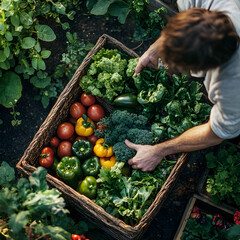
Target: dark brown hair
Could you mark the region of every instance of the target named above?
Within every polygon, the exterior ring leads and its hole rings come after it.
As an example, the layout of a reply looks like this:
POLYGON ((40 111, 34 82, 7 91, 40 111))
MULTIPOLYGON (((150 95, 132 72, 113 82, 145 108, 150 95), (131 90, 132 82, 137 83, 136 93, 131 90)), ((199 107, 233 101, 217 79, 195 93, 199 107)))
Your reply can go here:
POLYGON ((168 64, 169 68, 182 72, 197 71, 204 71, 218 67, 229 60, 239 46, 239 37, 229 17, 225 13, 218 11, 212 11, 202 8, 193 8, 177 14, 169 20, 165 29, 161 33, 162 43, 159 47, 159 53, 161 58, 164 63, 168 64))

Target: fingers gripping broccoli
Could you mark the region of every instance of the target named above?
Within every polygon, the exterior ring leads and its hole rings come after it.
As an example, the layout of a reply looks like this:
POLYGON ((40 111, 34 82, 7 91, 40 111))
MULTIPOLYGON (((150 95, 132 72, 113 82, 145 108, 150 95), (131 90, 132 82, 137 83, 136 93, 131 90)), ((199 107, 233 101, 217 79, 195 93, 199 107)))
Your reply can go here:
POLYGON ((147 118, 144 116, 131 113, 124 111, 117 110, 110 114, 110 116, 103 119, 98 123, 100 123, 107 127, 103 132, 96 131, 95 134, 100 137, 104 137, 107 144, 113 144, 113 150, 118 161, 123 161, 125 162, 136 154, 136 151, 127 147, 124 142, 125 138, 132 142, 138 144, 147 145, 151 145, 153 141, 153 137, 152 132, 148 130, 148 125, 147 118))

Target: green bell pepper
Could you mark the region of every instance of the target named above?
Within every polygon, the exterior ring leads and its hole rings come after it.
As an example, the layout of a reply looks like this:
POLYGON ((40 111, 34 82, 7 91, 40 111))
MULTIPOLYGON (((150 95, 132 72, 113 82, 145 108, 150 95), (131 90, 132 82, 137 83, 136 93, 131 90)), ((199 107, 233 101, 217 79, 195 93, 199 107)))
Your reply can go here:
POLYGON ((98 174, 100 170, 101 166, 99 160, 100 159, 96 156, 94 156, 90 158, 85 160, 82 166, 83 172, 85 176, 92 176, 97 177, 98 174))
POLYGON ((81 183, 78 187, 77 190, 80 194, 84 195, 89 198, 92 199, 96 198, 97 192, 97 185, 96 178, 92 176, 87 176, 81 183))
POLYGON ((79 159, 75 156, 70 157, 68 156, 64 156, 58 164, 56 168, 56 172, 59 177, 60 178, 67 184, 72 187, 75 188, 77 187, 79 180, 81 180, 83 178, 83 174, 81 164, 79 159))
POLYGON ((91 153, 92 155, 92 149, 93 151, 92 143, 88 140, 80 139, 76 141, 72 144, 72 151, 73 155, 77 156, 80 160, 86 159, 86 158, 90 157, 91 153))

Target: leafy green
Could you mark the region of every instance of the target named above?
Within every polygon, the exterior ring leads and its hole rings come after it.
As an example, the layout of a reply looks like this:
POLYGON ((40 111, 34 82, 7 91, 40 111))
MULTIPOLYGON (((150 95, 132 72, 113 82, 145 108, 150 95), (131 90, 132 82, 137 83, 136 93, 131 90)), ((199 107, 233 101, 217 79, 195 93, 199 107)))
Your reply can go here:
POLYGON ((70 232, 75 231, 79 233, 83 233, 88 230, 88 226, 82 222, 76 225, 71 218, 66 215, 70 212, 65 207, 65 202, 58 190, 54 188, 50 189, 47 184, 46 179, 47 170, 40 166, 28 179, 24 178, 16 179, 14 169, 9 166, 5 161, 0 166, 0 219, 6 221, 7 223, 5 228, 0 228, 0 236, 4 235, 8 239, 21 240, 28 239, 28 227, 35 235, 39 234, 43 236, 47 235, 54 239, 68 240, 72 237, 70 232))
POLYGON ((87 72, 87 75, 83 76, 80 82, 80 85, 83 90, 97 96, 105 98, 107 100, 112 101, 113 98, 123 91, 125 82, 124 78, 125 74, 125 69, 127 65, 127 59, 122 59, 120 54, 115 50, 111 50, 102 48, 96 55, 92 57, 94 61, 90 66, 87 72))
POLYGON ((207 167, 211 169, 210 173, 209 173, 206 185, 206 189, 212 196, 212 200, 216 202, 224 201, 230 204, 234 204, 239 207, 240 205, 240 188, 239 184, 240 172, 240 167, 239 163, 240 155, 239 148, 235 145, 231 143, 226 141, 222 146, 222 148, 218 151, 216 153, 210 152, 206 155, 207 167))
POLYGON ((133 170, 131 177, 126 177, 122 175, 121 170, 124 165, 122 162, 118 162, 110 169, 101 168, 98 180, 97 180, 100 185, 95 203, 102 207, 108 212, 114 216, 123 219, 127 223, 131 225, 138 223, 153 201, 157 193, 162 186, 164 182, 168 176, 175 162, 170 162, 164 159, 158 166, 156 170, 151 173, 143 172, 139 170, 133 170))

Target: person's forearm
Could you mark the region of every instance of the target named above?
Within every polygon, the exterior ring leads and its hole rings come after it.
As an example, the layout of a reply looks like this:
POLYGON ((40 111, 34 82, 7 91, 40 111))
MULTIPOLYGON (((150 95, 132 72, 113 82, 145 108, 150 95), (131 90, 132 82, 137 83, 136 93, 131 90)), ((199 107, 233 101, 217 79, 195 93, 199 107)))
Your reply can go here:
POLYGON ((179 136, 170 140, 164 142, 157 145, 155 146, 158 150, 160 155, 162 155, 166 156, 170 154, 178 153, 183 152, 189 152, 197 150, 199 150, 212 146, 220 144, 224 139, 219 138, 212 130, 210 126, 210 125, 209 121, 208 123, 194 127, 188 130, 179 136))

